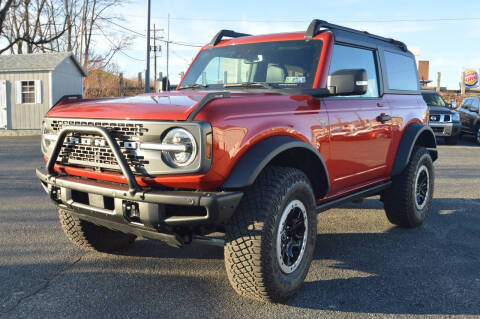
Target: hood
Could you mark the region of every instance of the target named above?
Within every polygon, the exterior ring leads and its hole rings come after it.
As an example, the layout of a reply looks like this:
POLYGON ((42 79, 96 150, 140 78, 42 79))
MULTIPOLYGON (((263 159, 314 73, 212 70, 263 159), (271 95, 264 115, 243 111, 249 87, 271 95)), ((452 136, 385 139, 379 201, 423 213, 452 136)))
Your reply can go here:
POLYGON ((208 92, 172 92, 147 94, 131 97, 113 98, 90 100, 84 100, 61 103, 52 108, 47 114, 48 117, 73 118, 115 119, 150 120, 186 120, 195 107, 208 92))
POLYGON ((428 106, 430 114, 453 114, 456 112, 448 108, 444 107, 432 106, 428 106))

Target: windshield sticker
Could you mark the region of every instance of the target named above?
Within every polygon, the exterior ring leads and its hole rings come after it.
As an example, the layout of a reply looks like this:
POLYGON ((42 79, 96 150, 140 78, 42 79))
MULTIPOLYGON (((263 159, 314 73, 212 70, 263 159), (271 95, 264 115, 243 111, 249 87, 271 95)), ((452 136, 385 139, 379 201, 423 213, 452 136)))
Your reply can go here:
POLYGON ((298 77, 290 76, 285 78, 285 83, 290 83, 294 84, 305 83, 306 81, 306 77, 298 77))

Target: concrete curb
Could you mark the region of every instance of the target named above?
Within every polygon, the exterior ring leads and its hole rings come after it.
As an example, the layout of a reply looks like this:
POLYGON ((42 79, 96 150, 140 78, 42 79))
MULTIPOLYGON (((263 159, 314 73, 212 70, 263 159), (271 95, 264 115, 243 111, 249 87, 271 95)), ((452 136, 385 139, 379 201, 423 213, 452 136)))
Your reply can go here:
POLYGON ((0 130, 0 137, 5 136, 11 136, 9 137, 16 136, 37 136, 41 135, 41 130, 0 130))

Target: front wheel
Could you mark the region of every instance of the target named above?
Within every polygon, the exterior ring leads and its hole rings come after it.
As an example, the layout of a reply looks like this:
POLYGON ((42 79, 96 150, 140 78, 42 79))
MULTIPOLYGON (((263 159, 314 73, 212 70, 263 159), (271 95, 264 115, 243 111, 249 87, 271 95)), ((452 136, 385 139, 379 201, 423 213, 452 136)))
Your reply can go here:
POLYGON ((392 187, 383 193, 382 198, 387 217, 390 222, 396 225, 403 227, 412 228, 420 226, 426 219, 430 211, 434 188, 434 171, 431 156, 424 147, 414 148, 410 161, 407 166, 399 176, 395 176, 392 181, 392 187))
POLYGON ((79 247, 86 250, 90 250, 107 253, 114 253, 128 248, 135 240, 137 236, 116 231, 85 221, 73 216, 70 212, 64 209, 59 209, 58 212, 62 228, 70 241, 79 247))
POLYGON ((283 302, 293 295, 299 289, 307 274, 313 255, 316 236, 316 217, 314 196, 310 182, 303 172, 295 168, 281 167, 268 167, 257 179, 254 185, 247 190, 236 212, 230 221, 226 231, 225 258, 225 264, 229 280, 235 290, 241 295, 256 299, 275 302, 283 302))

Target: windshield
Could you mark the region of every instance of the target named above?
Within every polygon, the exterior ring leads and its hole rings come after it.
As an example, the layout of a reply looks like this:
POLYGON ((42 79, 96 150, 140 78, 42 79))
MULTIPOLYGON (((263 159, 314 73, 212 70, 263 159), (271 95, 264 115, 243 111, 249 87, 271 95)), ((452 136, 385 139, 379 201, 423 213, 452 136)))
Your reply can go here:
POLYGON ((423 98, 427 105, 430 106, 444 107, 448 108, 448 106, 447 104, 439 94, 426 93, 422 93, 423 98))
POLYGON ((312 88, 322 46, 322 41, 318 40, 306 41, 302 40, 270 42, 235 45, 206 49, 199 54, 184 79, 180 88, 184 87, 216 89, 227 87, 231 87, 231 84, 244 84, 236 87, 244 86, 250 88, 312 88), (260 83, 264 85, 251 85, 260 83))

